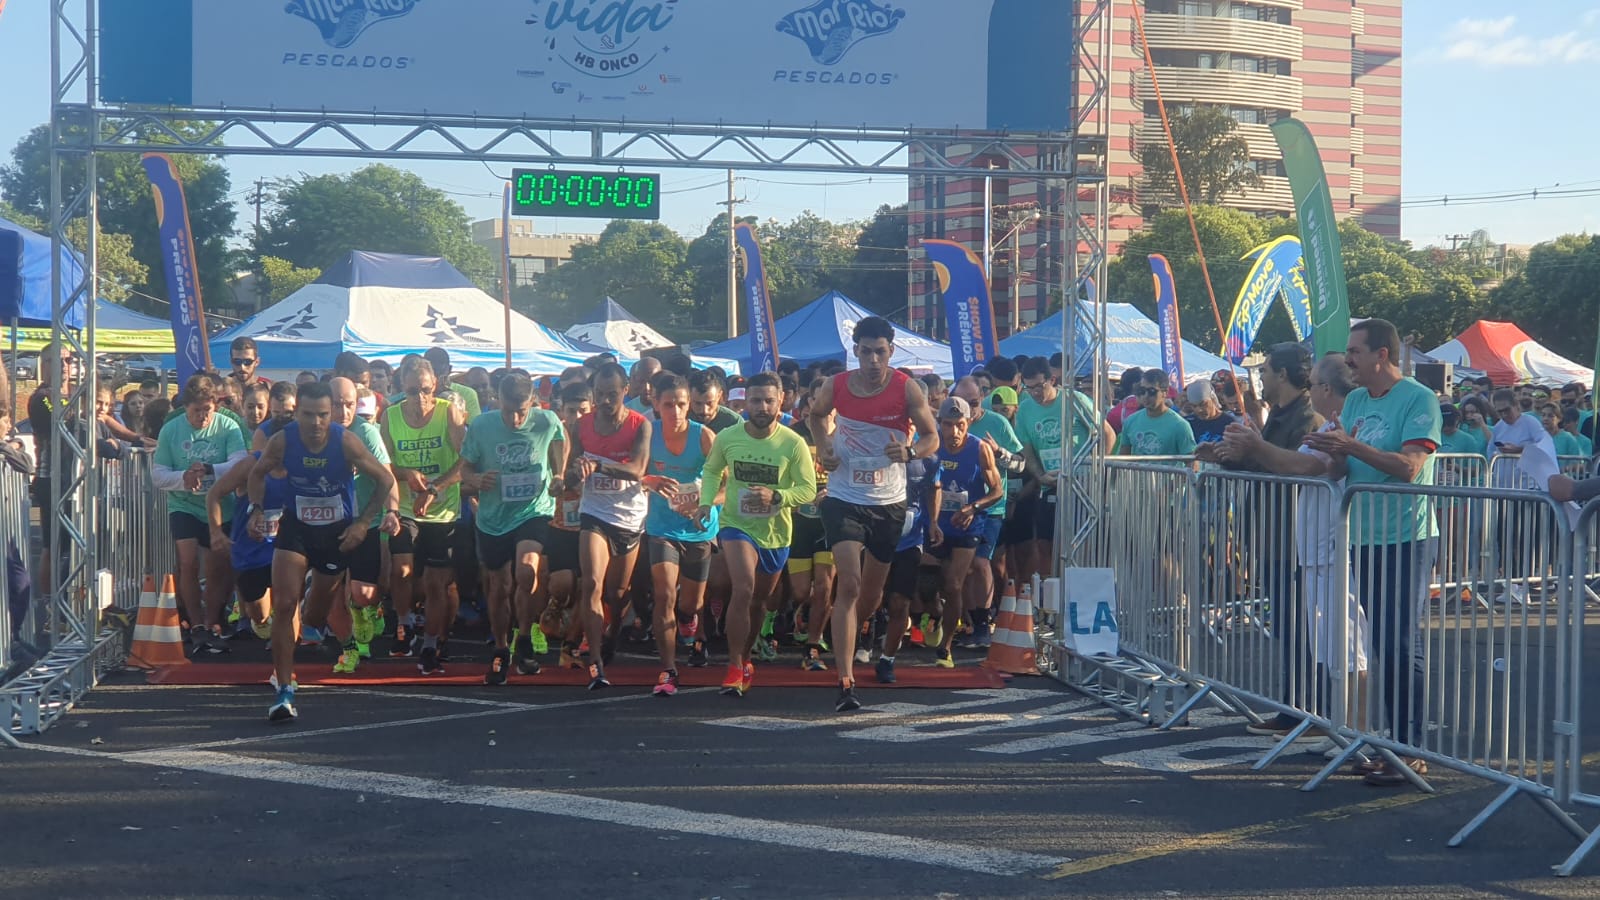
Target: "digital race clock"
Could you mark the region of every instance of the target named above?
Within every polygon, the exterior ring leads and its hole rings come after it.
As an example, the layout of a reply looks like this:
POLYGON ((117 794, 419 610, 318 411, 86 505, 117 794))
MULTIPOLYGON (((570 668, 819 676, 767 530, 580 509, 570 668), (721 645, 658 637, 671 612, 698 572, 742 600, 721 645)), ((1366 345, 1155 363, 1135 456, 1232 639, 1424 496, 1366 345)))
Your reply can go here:
POLYGON ((660 176, 656 174, 583 172, 554 170, 519 170, 513 171, 513 210, 517 215, 625 219, 660 220, 660 176))

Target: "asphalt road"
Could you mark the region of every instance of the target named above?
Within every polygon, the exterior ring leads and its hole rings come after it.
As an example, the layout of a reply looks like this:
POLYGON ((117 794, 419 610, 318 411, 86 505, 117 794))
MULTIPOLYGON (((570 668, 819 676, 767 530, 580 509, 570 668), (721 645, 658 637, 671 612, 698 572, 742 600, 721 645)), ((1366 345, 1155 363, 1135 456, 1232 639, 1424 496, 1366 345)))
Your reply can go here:
POLYGON ((300 722, 280 728, 266 724, 267 687, 156 687, 129 673, 96 690, 62 724, 20 752, 0 751, 0 828, 4 831, 6 897, 421 897, 445 894, 675 898, 862 897, 1600 896, 1600 858, 1569 880, 1548 874, 1574 842, 1528 800, 1515 802, 1462 849, 1446 848, 1446 840, 1496 793, 1479 780, 1435 770, 1433 796, 1339 777, 1312 794, 1298 790, 1322 759, 1296 753, 1258 774, 1248 767, 1269 739, 1245 736, 1239 722, 1206 713, 1191 727, 1164 734, 1125 721, 1051 681, 1019 679, 1003 690, 863 690, 868 709, 849 717, 833 714, 831 690, 758 688, 741 700, 700 688, 663 701, 636 687, 596 695, 577 688, 302 688, 300 722))

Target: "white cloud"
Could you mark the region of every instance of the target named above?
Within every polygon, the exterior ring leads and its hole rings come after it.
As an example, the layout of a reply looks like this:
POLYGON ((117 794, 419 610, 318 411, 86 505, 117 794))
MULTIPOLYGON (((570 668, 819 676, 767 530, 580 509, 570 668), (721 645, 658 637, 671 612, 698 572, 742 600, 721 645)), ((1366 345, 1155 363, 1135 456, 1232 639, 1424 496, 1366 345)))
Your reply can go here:
MULTIPOLYGON (((1579 63, 1600 61, 1600 42, 1576 30, 1545 36, 1535 36, 1516 32, 1516 16, 1506 16, 1498 19, 1463 19, 1456 22, 1446 33, 1442 54, 1446 60, 1471 63, 1487 67, 1521 67, 1579 63)), ((1586 27, 1600 22, 1600 8, 1585 14, 1581 19, 1586 27)))

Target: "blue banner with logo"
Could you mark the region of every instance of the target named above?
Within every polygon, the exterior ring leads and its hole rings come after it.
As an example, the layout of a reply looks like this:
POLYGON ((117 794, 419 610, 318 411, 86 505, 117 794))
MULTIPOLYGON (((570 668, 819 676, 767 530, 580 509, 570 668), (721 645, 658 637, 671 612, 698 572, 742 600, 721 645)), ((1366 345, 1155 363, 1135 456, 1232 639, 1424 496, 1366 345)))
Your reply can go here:
POLYGON ((1162 254, 1152 254, 1149 256, 1157 308, 1157 318, 1162 357, 1162 368, 1181 386, 1184 382, 1182 340, 1175 285, 1169 261, 1162 254))
POLYGON ((735 237, 738 255, 743 264, 750 332, 750 368, 747 373, 776 372, 779 352, 770 299, 770 293, 759 241, 752 225, 741 223, 735 226, 735 237))
POLYGON ((1221 355, 1237 366, 1247 355, 1272 304, 1284 291, 1292 270, 1301 264, 1302 247, 1299 240, 1293 236, 1284 236, 1253 250, 1243 258, 1255 262, 1241 287, 1229 321, 1221 355))
POLYGON ((176 367, 181 385, 197 372, 210 367, 210 354, 207 340, 194 244, 183 186, 173 160, 167 154, 143 154, 142 162, 153 189, 176 354, 176 367))
POLYGON ((1281 296, 1285 307, 1289 315, 1297 341, 1304 341, 1313 337, 1312 306, 1305 265, 1303 256, 1291 270, 1282 288, 1281 296))
POLYGON ((994 358, 998 353, 992 306, 987 274, 979 257, 963 245, 946 240, 926 239, 922 244, 936 272, 945 303, 954 378, 959 379, 994 358))

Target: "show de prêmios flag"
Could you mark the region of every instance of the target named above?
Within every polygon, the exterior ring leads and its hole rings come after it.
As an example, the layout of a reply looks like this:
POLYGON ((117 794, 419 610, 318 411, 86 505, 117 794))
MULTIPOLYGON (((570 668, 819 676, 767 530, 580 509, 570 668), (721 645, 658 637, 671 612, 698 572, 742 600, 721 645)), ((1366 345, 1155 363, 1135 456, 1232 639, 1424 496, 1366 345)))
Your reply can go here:
POLYGON ((173 160, 165 154, 147 153, 142 156, 142 164, 153 188, 164 272, 167 285, 179 383, 184 385, 193 374, 211 367, 194 243, 185 196, 180 176, 173 160))
POLYGON ((1169 261, 1162 254, 1151 254, 1149 258, 1157 307, 1157 319, 1162 356, 1162 367, 1180 387, 1185 381, 1181 331, 1175 285, 1169 261))
POLYGON ((745 223, 735 225, 735 237, 738 255, 743 265, 750 330, 751 352, 750 359, 751 369, 748 374, 777 371, 779 350, 770 300, 770 292, 758 237, 753 226, 745 223))
POLYGON ((998 353, 991 298, 986 270, 978 256, 961 244, 947 240, 925 239, 922 244, 937 277, 945 304, 950 342, 953 376, 957 380, 991 361, 998 353))

